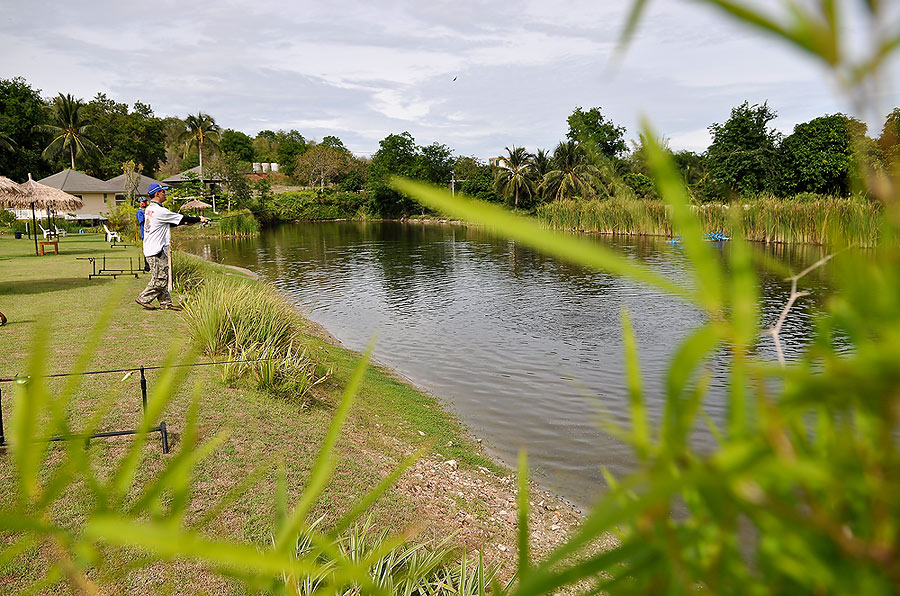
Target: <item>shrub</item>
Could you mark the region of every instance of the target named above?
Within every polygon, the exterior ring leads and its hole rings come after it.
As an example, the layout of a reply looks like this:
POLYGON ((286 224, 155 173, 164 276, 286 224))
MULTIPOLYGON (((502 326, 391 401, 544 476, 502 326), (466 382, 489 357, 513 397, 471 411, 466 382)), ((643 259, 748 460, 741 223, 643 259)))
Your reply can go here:
POLYGON ((12 227, 15 223, 17 219, 14 213, 5 209, 0 208, 0 226, 8 227, 12 227))

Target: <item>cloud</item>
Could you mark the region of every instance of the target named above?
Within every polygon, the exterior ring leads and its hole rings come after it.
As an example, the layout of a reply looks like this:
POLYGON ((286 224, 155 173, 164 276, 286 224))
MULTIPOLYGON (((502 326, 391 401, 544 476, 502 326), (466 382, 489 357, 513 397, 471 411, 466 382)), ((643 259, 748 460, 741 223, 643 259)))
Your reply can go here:
POLYGON ((551 148, 566 135, 566 118, 575 106, 598 107, 636 138, 638 114, 646 114, 673 145, 699 149, 707 125, 725 120, 731 108, 745 100, 756 103, 768 100, 779 115, 776 126, 788 130, 797 122, 840 109, 817 66, 762 35, 732 26, 718 14, 681 0, 653 1, 627 53, 617 62, 612 58, 630 3, 587 0, 485 2, 478 0, 292 2, 254 3, 243 0, 181 2, 158 0, 149 12, 144 5, 101 0, 52 5, 40 0, 19 5, 0 20, 0 77, 22 76, 49 96, 64 91, 86 98, 102 91, 117 101, 150 103, 158 115, 212 114, 221 125, 254 134, 262 128, 296 128, 310 138, 337 133, 356 152, 372 152, 385 135, 408 130, 422 143, 443 142, 462 154, 493 155, 509 144, 551 148))

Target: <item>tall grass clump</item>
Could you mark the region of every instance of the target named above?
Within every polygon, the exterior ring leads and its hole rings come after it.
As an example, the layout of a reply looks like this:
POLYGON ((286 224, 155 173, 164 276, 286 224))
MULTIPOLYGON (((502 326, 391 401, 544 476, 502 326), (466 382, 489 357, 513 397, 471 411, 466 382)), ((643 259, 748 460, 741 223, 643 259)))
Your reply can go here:
POLYGON ((253 237, 258 235, 260 230, 260 224, 249 209, 243 209, 236 211, 226 212, 218 222, 220 235, 226 237, 253 237))
POLYGON ((183 293, 191 293, 195 291, 203 284, 205 279, 210 273, 211 268, 210 264, 197 256, 188 254, 180 251, 172 251, 172 270, 174 287, 179 291, 183 293))
POLYGON ((224 357, 228 361, 246 361, 225 366, 222 371, 225 382, 233 382, 246 375, 251 375, 258 388, 304 401, 310 389, 328 377, 330 373, 310 353, 302 338, 303 320, 282 298, 266 285, 239 279, 216 276, 206 280, 184 305, 191 335, 205 354, 224 357))

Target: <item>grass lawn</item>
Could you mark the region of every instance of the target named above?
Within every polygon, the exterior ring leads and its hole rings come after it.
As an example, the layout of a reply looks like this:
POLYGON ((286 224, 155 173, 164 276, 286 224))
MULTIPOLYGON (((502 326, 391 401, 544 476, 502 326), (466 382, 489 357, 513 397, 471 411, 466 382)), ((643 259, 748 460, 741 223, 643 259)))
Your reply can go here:
MULTIPOLYGON (((35 257, 33 241, 0 234, 0 309, 10 320, 0 331, 0 378, 23 373, 36 327, 47 324, 52 332, 44 355, 49 373, 66 372, 81 353, 100 309, 114 300, 114 317, 88 370, 151 366, 162 362, 169 350, 189 351, 185 314, 171 311, 144 311, 133 300, 146 284, 147 276, 88 279, 91 264, 75 258, 105 255, 127 265, 127 256, 138 258, 137 247, 111 249, 99 235, 71 235, 60 240, 60 254, 35 257)), ((209 527, 212 534, 267 545, 274 522, 276 469, 281 464, 286 472, 291 499, 301 492, 336 403, 356 361, 356 355, 327 341, 310 326, 309 347, 333 368, 333 376, 319 387, 311 408, 263 393, 245 383, 226 387, 216 366, 194 368, 164 413, 173 451, 177 453, 185 413, 195 390, 201 394, 199 425, 201 442, 224 428, 231 432, 226 442, 196 470, 190 511, 198 516, 228 490, 261 465, 269 470, 209 527)), ((334 520, 420 444, 430 440, 442 455, 434 460, 456 459, 462 470, 479 470, 495 481, 504 471, 482 453, 453 418, 435 401, 382 369, 370 368, 338 447, 339 462, 333 480, 311 516, 334 520)), ((460 500, 454 486, 438 487, 425 494, 397 485, 371 509, 377 527, 394 530, 415 525, 427 536, 446 536, 460 529, 456 519, 444 519, 434 504, 460 500)), ((154 593, 168 585, 176 593, 240 593, 241 586, 192 562, 174 561, 137 569, 113 592, 154 593)), ((123 381, 123 374, 86 376, 69 408, 76 427, 102 395, 116 394, 116 406, 101 426, 103 430, 135 428, 141 412, 140 391, 136 376, 123 381)), ((0 593, 15 592, 41 577, 53 555, 48 545, 37 545, 0 568, 0 593)), ((133 439, 121 437, 91 441, 89 451, 101 471, 110 469, 133 439)), ((61 524, 77 527, 90 505, 76 488, 55 504, 54 515, 61 524)), ((15 497, 15 470, 9 454, 0 450, 0 510, 15 497)), ((160 470, 165 458, 156 433, 146 440, 146 462, 139 475, 148 479, 160 470)), ((0 383, 5 421, 10 417, 12 384, 0 383)), ((457 506, 466 510, 489 509, 468 499, 457 506)), ((111 564, 123 563, 128 555, 117 553, 111 564)), ((0 532, 0 544, 9 544, 13 538, 0 532)), ((69 593, 60 584, 46 593, 69 593)), ((151 389, 158 373, 151 371, 147 375, 151 389)), ((463 535, 459 541, 477 547, 463 535)), ((487 515, 478 517, 488 529, 487 515)))

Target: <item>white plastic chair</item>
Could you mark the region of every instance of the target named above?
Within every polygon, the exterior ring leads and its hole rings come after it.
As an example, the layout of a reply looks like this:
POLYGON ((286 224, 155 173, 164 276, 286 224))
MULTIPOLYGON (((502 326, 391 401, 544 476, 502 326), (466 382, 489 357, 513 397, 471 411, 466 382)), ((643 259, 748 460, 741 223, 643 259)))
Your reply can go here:
POLYGON ((45 241, 46 240, 51 239, 55 237, 59 237, 57 233, 51 230, 46 229, 40 224, 38 224, 38 226, 41 230, 44 236, 45 241))
POLYGON ((58 226, 54 225, 54 229, 57 236, 60 236, 65 237, 67 234, 67 230, 58 228, 58 226))
POLYGON ((121 242, 121 236, 116 232, 109 230, 107 226, 103 223, 103 227, 106 233, 106 242, 121 242))

